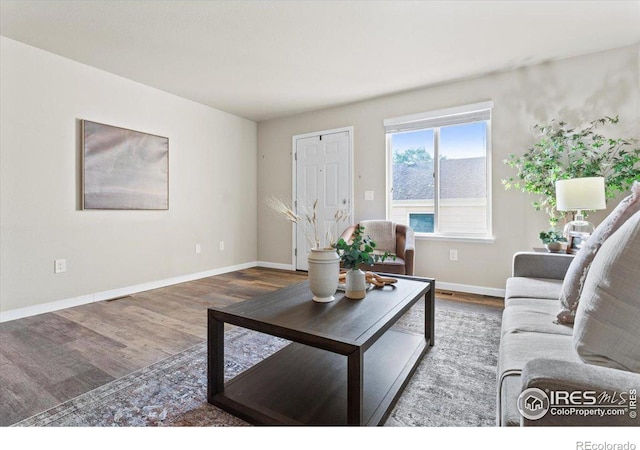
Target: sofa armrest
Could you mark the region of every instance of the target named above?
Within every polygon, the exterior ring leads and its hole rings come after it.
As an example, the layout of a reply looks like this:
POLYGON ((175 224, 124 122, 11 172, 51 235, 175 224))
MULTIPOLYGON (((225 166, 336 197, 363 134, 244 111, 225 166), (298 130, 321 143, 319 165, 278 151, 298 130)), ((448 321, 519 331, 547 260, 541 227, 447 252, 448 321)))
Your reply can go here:
MULTIPOLYGON (((640 426, 640 419, 630 417, 630 392, 640 390, 640 374, 631 372, 583 363, 569 362, 538 358, 526 363, 521 374, 522 390, 529 388, 537 388, 547 392, 566 391, 570 393, 577 391, 592 391, 591 396, 595 396, 597 405, 606 403, 615 405, 624 404, 627 408, 625 415, 607 415, 607 411, 603 412, 603 416, 597 415, 587 415, 585 410, 596 410, 600 407, 575 408, 586 415, 575 413, 565 415, 561 414, 552 414, 551 410, 538 420, 522 419, 522 426, 640 426), (609 396, 611 402, 606 402, 597 397, 604 392, 609 396)), ((590 403, 588 398, 584 403, 590 403)), ((601 408, 605 410, 614 408, 601 408)), ((636 411, 640 408, 638 404, 636 411)))
POLYGON ((573 255, 554 253, 522 252, 517 252, 513 258, 513 263, 512 276, 517 277, 542 278, 563 280, 570 264, 573 259, 573 255))

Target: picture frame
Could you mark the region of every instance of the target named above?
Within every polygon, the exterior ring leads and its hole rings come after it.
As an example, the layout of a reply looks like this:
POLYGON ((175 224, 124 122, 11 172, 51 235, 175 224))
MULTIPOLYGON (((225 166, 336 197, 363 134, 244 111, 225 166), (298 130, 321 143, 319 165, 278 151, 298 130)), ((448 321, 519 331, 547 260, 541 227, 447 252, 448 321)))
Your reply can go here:
POLYGON ((81 120, 82 184, 82 210, 169 210, 169 138, 87 120, 81 120))
POLYGON ((576 254, 582 247, 590 235, 590 233, 581 232, 577 232, 571 231, 567 239, 567 253, 572 254, 576 254))

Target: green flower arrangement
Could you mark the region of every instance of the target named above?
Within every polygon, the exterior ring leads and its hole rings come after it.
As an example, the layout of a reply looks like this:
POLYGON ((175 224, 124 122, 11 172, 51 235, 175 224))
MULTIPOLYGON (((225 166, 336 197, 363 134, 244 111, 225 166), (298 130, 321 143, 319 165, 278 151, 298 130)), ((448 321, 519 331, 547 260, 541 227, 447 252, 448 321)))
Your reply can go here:
POLYGON ((360 225, 355 229, 351 243, 348 243, 341 237, 334 246, 343 264, 344 268, 349 269, 357 269, 362 265, 366 265, 370 266, 379 261, 382 262, 391 256, 395 257, 388 251, 381 254, 375 252, 376 244, 369 236, 364 236, 364 227, 360 225))

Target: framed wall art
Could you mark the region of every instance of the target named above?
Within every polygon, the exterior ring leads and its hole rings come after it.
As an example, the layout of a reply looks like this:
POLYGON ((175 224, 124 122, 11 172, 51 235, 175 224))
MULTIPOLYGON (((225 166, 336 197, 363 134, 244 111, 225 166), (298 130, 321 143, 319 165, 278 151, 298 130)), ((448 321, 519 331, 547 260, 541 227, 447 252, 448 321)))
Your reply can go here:
POLYGON ((86 120, 82 120, 82 209, 135 210, 167 210, 169 206, 169 142, 168 138, 86 120))

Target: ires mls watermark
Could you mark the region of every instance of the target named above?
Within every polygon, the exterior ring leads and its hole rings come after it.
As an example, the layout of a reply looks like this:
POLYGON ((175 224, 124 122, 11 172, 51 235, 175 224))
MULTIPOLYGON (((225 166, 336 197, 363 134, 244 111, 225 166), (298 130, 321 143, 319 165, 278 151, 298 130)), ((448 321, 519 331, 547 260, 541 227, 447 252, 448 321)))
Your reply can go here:
POLYGON ((626 416, 631 419, 637 419, 637 389, 632 389, 625 391, 607 391, 581 390, 571 391, 528 388, 523 391, 518 398, 517 407, 523 417, 530 420, 538 420, 548 414, 555 416, 572 416, 595 417, 626 416))

